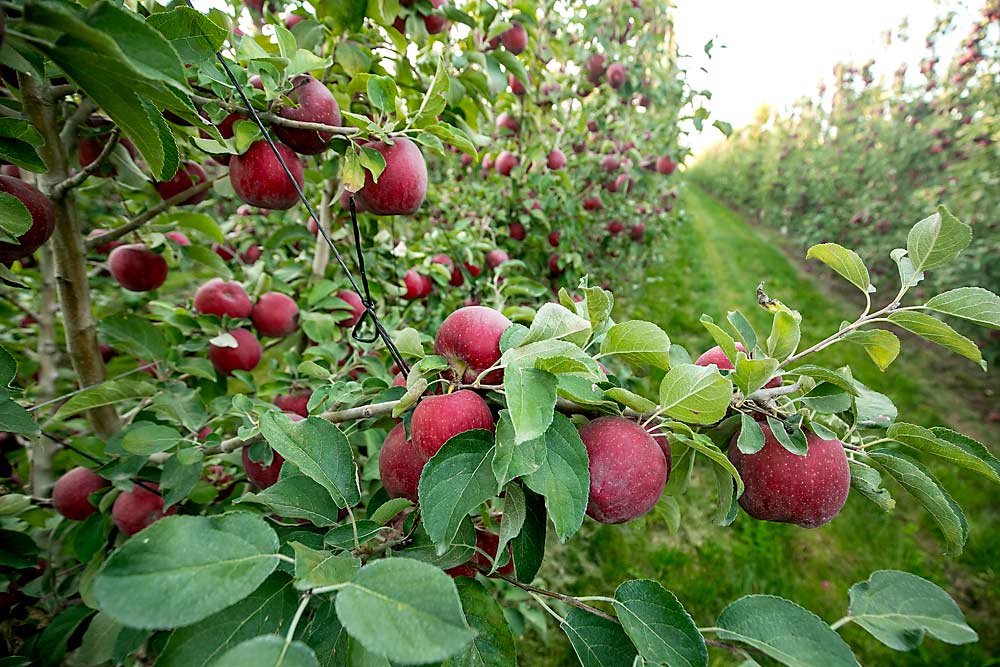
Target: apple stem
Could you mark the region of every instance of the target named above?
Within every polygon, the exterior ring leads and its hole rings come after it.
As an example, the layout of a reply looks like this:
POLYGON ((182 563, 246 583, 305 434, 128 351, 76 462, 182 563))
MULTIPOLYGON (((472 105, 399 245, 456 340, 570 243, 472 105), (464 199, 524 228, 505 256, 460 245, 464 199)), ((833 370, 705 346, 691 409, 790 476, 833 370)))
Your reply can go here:
POLYGON ((850 616, 845 616, 837 621, 830 625, 830 628, 835 631, 847 623, 854 619, 850 616))

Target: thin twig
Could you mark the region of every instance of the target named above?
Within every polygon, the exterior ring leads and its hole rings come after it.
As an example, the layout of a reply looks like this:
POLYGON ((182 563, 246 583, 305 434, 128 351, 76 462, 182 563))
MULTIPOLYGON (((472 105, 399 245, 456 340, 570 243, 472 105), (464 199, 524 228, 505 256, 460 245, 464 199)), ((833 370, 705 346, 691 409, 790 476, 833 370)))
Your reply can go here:
POLYGON ((120 136, 120 130, 116 127, 111 132, 106 142, 101 151, 96 158, 77 172, 56 185, 52 188, 50 196, 57 199, 65 196, 67 192, 83 183, 88 177, 96 172, 104 163, 118 144, 120 136))
POLYGON ((513 579, 498 573, 493 576, 504 580, 530 593, 534 593, 552 598, 557 599, 565 603, 615 623, 620 623, 616 617, 583 602, 574 597, 543 589, 519 582, 513 579))
POLYGON ((66 120, 60 132, 59 137, 62 144, 68 150, 70 146, 76 139, 76 131, 79 126, 88 119, 93 112, 97 109, 97 105, 93 101, 88 98, 83 100, 66 120))
MULTIPOLYGON (((335 126, 319 123, 289 119, 281 117, 273 113, 257 110, 257 116, 262 120, 267 121, 272 124, 296 129, 313 130, 339 136, 351 136, 361 133, 358 128, 346 126, 335 126)), ((216 99, 194 95, 190 97, 194 103, 198 105, 213 103, 232 113, 243 113, 243 108, 236 105, 228 104, 216 99)))

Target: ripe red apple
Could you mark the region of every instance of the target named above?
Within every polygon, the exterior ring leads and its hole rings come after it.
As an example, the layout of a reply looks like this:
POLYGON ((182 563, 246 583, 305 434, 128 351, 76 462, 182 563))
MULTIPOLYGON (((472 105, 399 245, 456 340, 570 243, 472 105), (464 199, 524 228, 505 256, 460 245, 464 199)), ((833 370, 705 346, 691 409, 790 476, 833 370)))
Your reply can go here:
POLYGON ((630 234, 633 241, 638 242, 642 242, 644 238, 645 230, 645 224, 640 222, 633 225, 630 229, 630 234))
POLYGON ((587 514, 601 523, 612 524, 627 522, 645 514, 654 506, 661 496, 670 472, 659 444, 638 424, 623 417, 609 416, 593 420, 580 428, 580 436, 588 452, 591 482, 587 514))
POLYGON ((503 151, 497 157, 495 165, 498 173, 505 176, 509 176, 511 172, 519 163, 519 158, 509 151, 503 151))
POLYGON ((548 241, 550 245, 554 248, 559 247, 560 242, 561 238, 561 230, 553 230, 548 236, 548 241))
POLYGON ((607 230, 612 236, 616 236, 622 233, 625 229, 625 225, 620 221, 615 220, 611 222, 607 225, 607 230))
POLYGON ((0 263, 8 264, 31 255, 50 238, 55 229, 55 214, 50 200, 35 187, 15 177, 0 174, 0 191, 14 196, 24 205, 31 217, 31 227, 17 239, 17 244, 0 242, 0 263))
POLYGON ((594 54, 589 57, 586 64, 587 76, 588 80, 594 85, 598 84, 605 72, 606 66, 606 57, 602 54, 594 54))
POLYGON ((362 202, 368 211, 376 215, 408 215, 418 211, 426 196, 428 179, 426 164, 418 147, 409 139, 402 137, 396 137, 392 146, 380 141, 371 141, 362 146, 378 151, 386 161, 386 166, 376 184, 370 174, 366 172, 365 184, 356 195, 356 201, 362 202))
POLYGON ((111 251, 108 260, 110 272, 120 285, 128 290, 138 292, 150 291, 158 288, 165 282, 168 272, 167 262, 163 256, 152 251, 143 244, 130 244, 116 247, 111 251))
POLYGON ((464 282, 464 278, 460 269, 456 266, 451 258, 444 254, 438 254, 432 259, 432 263, 442 265, 449 269, 451 276, 450 274, 449 284, 453 286, 461 286, 464 282))
MULTIPOLYGON (((207 175, 200 165, 192 161, 186 161, 181 164, 173 178, 168 181, 155 183, 154 188, 164 201, 207 180, 207 175)), ((191 196, 179 203, 179 205, 194 205, 206 199, 208 195, 207 190, 191 196)))
POLYGON ((565 154, 560 149, 553 149, 549 154, 547 160, 547 165, 550 170, 560 170, 566 166, 567 162, 565 154))
MULTIPOLYGON (((451 577, 475 577, 477 573, 484 571, 487 572, 491 569, 499 547, 499 536, 495 533, 477 530, 476 546, 478 550, 467 563, 445 570, 451 577), (479 551, 489 554, 489 558, 485 555, 479 551)), ((497 569, 498 574, 511 577, 514 573, 514 566, 513 555, 509 543, 506 548, 510 556, 507 564, 497 569)))
POLYGON ((15 165, 4 164, 0 166, 0 174, 16 178, 21 178, 22 174, 20 168, 15 165))
POLYGON ((502 112, 496 119, 496 127, 500 135, 518 134, 520 127, 518 120, 506 112, 502 112))
POLYGON ((191 246, 191 241, 184 233, 176 231, 164 233, 165 237, 180 246, 191 246))
POLYGON ((254 326, 261 335, 270 337, 279 338, 292 333, 298 326, 299 309, 294 299, 284 294, 276 292, 269 292, 262 295, 254 306, 250 316, 254 326))
MULTIPOLYGON (((135 485, 132 491, 122 492, 115 500, 112 507, 112 519, 117 528, 123 533, 132 536, 167 515, 175 514, 178 506, 174 505, 165 513, 163 497, 157 492, 150 491, 142 486, 135 485)), ((158 485, 144 482, 145 486, 158 490, 158 485)))
POLYGON ((89 495, 103 488, 109 486, 109 482, 87 468, 81 466, 74 468, 66 473, 55 483, 52 493, 52 500, 55 510, 64 517, 72 520, 81 521, 87 518, 97 509, 89 500, 89 495))
MULTIPOLYGON (((734 370, 735 366, 726 356, 721 347, 715 346, 704 353, 693 363, 702 367, 714 364, 720 370, 734 370)), ((781 386, 783 380, 781 376, 774 376, 765 386, 765 388, 773 388, 781 386)), ((736 349, 741 352, 746 352, 745 348, 741 342, 735 342, 736 349)))
POLYGON ((512 74, 510 74, 508 78, 509 88, 514 95, 521 96, 525 95, 527 91, 523 82, 512 74))
POLYGON ((247 293, 239 283, 224 281, 220 278, 213 278, 199 287, 195 294, 194 301, 194 310, 200 314, 209 314, 221 317, 246 318, 250 316, 253 306, 247 293))
POLYGON ((262 256, 263 250, 260 245, 253 245, 246 250, 240 253, 240 258, 243 263, 247 265, 252 265, 262 256))
POLYGON ((302 389, 304 390, 293 391, 287 394, 281 394, 275 397, 273 404, 284 412, 295 414, 303 418, 308 417, 308 403, 312 393, 312 389, 302 389))
MULTIPOLYGON (((287 119, 337 126, 341 125, 341 114, 336 100, 325 84, 312 76, 302 75, 292 79, 292 90, 285 94, 291 105, 279 104, 276 110, 278 116, 287 119)), ((333 135, 329 133, 312 130, 296 129, 281 125, 274 125, 274 131, 278 138, 290 148, 300 154, 314 155, 323 152, 333 135)))
POLYGON ((590 211, 603 210, 604 206, 602 200, 598 197, 589 197, 585 198, 583 204, 584 210, 590 211))
POLYGON ((528 38, 527 32, 523 25, 517 22, 513 22, 512 27, 500 34, 500 40, 506 50, 516 55, 521 53, 526 49, 528 38))
MULTIPOLYGON (((449 27, 450 23, 443 15, 435 14, 423 15, 423 20, 428 34, 438 34, 444 31, 449 27)), ((430 0, 434 9, 440 8, 445 0, 430 0)))
POLYGON ((365 311, 365 307, 359 295, 351 290, 340 290, 335 296, 348 303, 351 307, 350 316, 346 319, 341 320, 336 324, 343 328, 347 328, 355 326, 361 318, 365 311))
POLYGON ((606 172, 613 172, 619 169, 621 165, 621 161, 618 157, 611 155, 606 155, 600 160, 600 168, 606 172))
POLYGON ((526 230, 523 224, 519 222, 514 222, 509 224, 508 229, 510 237, 515 240, 522 241, 526 238, 526 230))
POLYGON ((814 528, 829 522, 839 513, 846 501, 850 487, 850 472, 844 448, 839 440, 823 440, 811 432, 806 432, 808 452, 805 456, 798 456, 785 449, 774 436, 767 423, 759 423, 765 437, 764 447, 755 454, 743 454, 737 447, 738 434, 733 437, 727 455, 743 479, 745 490, 739 501, 741 507, 751 516, 760 520, 791 523, 808 528, 814 528))
POLYGON ((286 29, 290 30, 296 25, 305 19, 305 17, 297 14, 289 14, 285 19, 285 25, 286 29))
POLYGON ((414 270, 410 269, 406 273, 403 280, 406 291, 402 298, 406 300, 413 300, 423 298, 429 295, 432 289, 432 283, 430 279, 414 270))
MULTIPOLYGON (((446 358, 451 366, 455 377, 466 383, 472 383, 481 373, 495 364, 501 356, 499 345, 500 337, 511 323, 502 313, 493 309, 480 306, 467 306, 454 311, 444 320, 435 337, 435 353, 446 358)), ((483 382, 487 384, 498 384, 502 382, 503 372, 501 368, 485 375, 483 382)))
POLYGON ((627 79, 627 71, 624 65, 620 63, 613 63, 606 69, 607 78, 610 86, 615 89, 621 88, 625 83, 627 79))
POLYGON ((500 249, 495 249, 486 253, 485 258, 487 266, 492 269, 495 269, 510 259, 508 254, 504 251, 500 249))
POLYGON ((272 458, 270 464, 265 465, 250 458, 250 447, 244 447, 242 453, 242 461, 244 470, 247 477, 255 486, 262 490, 274 485, 278 481, 284 460, 280 454, 272 450, 272 458))
POLYGON ((222 347, 210 344, 209 351, 209 358, 216 370, 226 375, 230 374, 235 370, 252 371, 258 364, 262 355, 262 348, 254 334, 244 328, 240 328, 227 332, 236 339, 237 347, 222 347))
POLYGON ((548 260, 548 265, 550 272, 553 276, 558 276, 562 274, 564 270, 560 267, 559 263, 560 257, 558 253, 552 253, 548 260))
MULTIPOLYGON (((230 180, 236 194, 244 202, 251 205, 272 209, 285 210, 292 208, 299 199, 294 186, 287 176, 271 149, 265 141, 257 141, 251 145, 247 151, 241 155, 232 156, 230 164, 230 180)), ((304 181, 303 163, 293 150, 281 143, 276 143, 278 151, 298 185, 302 188, 304 181)))
POLYGON ((212 249, 222 260, 227 262, 230 261, 236 257, 236 250, 231 246, 222 245, 217 243, 213 243, 212 249))
POLYGON ((387 434, 379 454, 379 468, 381 481, 388 495, 393 498, 400 497, 408 498, 414 502, 418 502, 418 485, 421 473, 428 458, 411 440, 407 440, 403 424, 399 423, 387 434))
POLYGON ((669 175, 673 173, 676 167, 676 165, 669 156, 663 156, 656 160, 655 168, 658 173, 665 175, 669 175))
POLYGON ((426 457, 431 458, 451 438, 461 433, 475 429, 483 429, 493 432, 494 426, 492 415, 485 401, 475 392, 466 389, 448 394, 433 396, 425 396, 417 405, 412 416, 410 427, 412 441, 426 457))

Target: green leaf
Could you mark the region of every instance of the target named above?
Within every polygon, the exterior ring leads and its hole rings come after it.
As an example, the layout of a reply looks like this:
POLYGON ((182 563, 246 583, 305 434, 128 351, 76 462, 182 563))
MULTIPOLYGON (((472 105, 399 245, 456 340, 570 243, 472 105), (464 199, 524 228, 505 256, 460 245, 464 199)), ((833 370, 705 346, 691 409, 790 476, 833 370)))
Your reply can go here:
POLYGON ((175 454, 169 458, 164 465, 160 481, 160 486, 164 499, 164 507, 168 508, 184 500, 195 487, 201 478, 202 466, 200 461, 190 464, 186 464, 175 454))
POLYGON ((456 586, 451 578, 436 567, 407 558, 389 558, 371 562, 361 569, 347 586, 338 593, 336 601, 337 614, 349 634, 360 642, 371 652, 393 660, 412 664, 439 661, 454 655, 465 648, 476 636, 466 621, 456 586))
POLYGON ((281 573, 276 573, 268 577, 261 586, 241 601, 207 618, 202 622, 176 629, 170 635, 163 650, 157 658, 157 667, 212 667, 220 656, 231 648, 244 641, 263 634, 284 634, 297 606, 299 599, 288 576, 281 573))
POLYGON ((142 359, 154 360, 164 358, 168 350, 166 341, 161 331, 145 318, 136 316, 124 315, 115 315, 110 317, 101 318, 98 325, 99 330, 115 347, 120 348, 142 359))
MULTIPOLYGON (((507 544, 520 533, 525 521, 527 509, 525 496, 522 487, 518 484, 511 484, 506 489, 504 499, 503 514, 500 523, 499 539, 495 554, 504 554, 507 544)), ((490 574, 494 573, 502 564, 499 556, 493 563, 490 574)))
POLYGON ((851 378, 834 370, 812 365, 803 365, 792 369, 783 371, 783 374, 805 376, 810 377, 818 381, 832 384, 843 390, 852 396, 858 396, 859 392, 851 378))
POLYGON ((947 324, 930 315, 913 311, 900 311, 891 314, 888 318, 891 322, 901 327, 972 361, 986 371, 987 366, 978 347, 975 342, 960 334, 947 324))
POLYGON ((211 269, 212 274, 228 280, 232 277, 232 272, 223 259, 216 253, 207 246, 194 244, 189 246, 181 246, 179 249, 181 254, 190 259, 211 269))
POLYGON ((735 641, 751 646, 788 667, 857 667, 858 663, 850 648, 837 633, 815 614, 783 598, 765 595, 747 595, 733 602, 722 612, 716 624, 720 629, 717 634, 719 639, 725 641, 735 641))
POLYGON ((881 487, 882 482, 880 473, 875 469, 859 461, 848 460, 850 471, 852 488, 859 492, 874 503, 881 509, 886 512, 892 511, 895 507, 895 501, 886 489, 881 487))
POLYGON ((423 515, 423 523, 428 535, 437 546, 439 555, 451 543, 466 515, 484 502, 494 497, 496 490, 496 481, 490 465, 494 452, 491 434, 483 430, 473 430, 461 433, 449 439, 427 463, 422 471, 418 487, 418 493, 423 515))
POLYGON ((230 649, 220 657, 213 667, 321 667, 312 649, 301 641, 292 641, 286 648, 284 638, 276 635, 265 635, 244 641, 230 649))
POLYGON ((923 272, 916 272, 914 268, 912 260, 907 255, 907 250, 898 248, 890 252, 890 256, 897 265, 901 285, 912 287, 921 282, 925 277, 923 272))
POLYGON ((773 435, 786 450, 798 456, 806 456, 808 449, 808 444, 807 440, 799 427, 789 421, 782 421, 767 415, 767 423, 773 435))
POLYGON ((916 498, 934 519, 944 535, 948 548, 946 554, 955 557, 960 555, 968 537, 968 526, 962 510, 925 467, 914 460, 890 450, 880 449, 868 452, 868 457, 916 498))
POLYGON ((213 218, 206 214, 186 211, 171 211, 156 217, 155 224, 174 225, 202 233, 210 239, 219 243, 226 243, 225 235, 213 218))
POLYGON ((23 203, 15 196, 5 192, 0 192, 0 233, 0 241, 19 245, 17 239, 31 228, 32 222, 31 214, 23 203))
POLYGON ((858 394, 855 403, 856 422, 860 426, 867 428, 886 428, 896 419, 897 409, 888 397, 872 390, 856 380, 851 380, 858 394))
POLYGON ((428 126, 424 129, 431 134, 437 137, 446 143, 451 145, 468 154, 474 156, 479 155, 474 143, 460 129, 446 123, 440 122, 428 126))
POLYGON ((438 61, 437 68, 423 99, 417 113, 412 120, 413 127, 422 127, 430 125, 436 122, 437 117, 446 107, 445 95, 449 88, 449 77, 445 65, 445 59, 441 57, 438 61))
POLYGON ((868 271, 863 261, 857 253, 835 243, 824 243, 810 247, 806 255, 806 259, 816 259, 824 263, 863 292, 870 293, 875 291, 870 279, 868 271))
POLYGON ((674 438, 708 458, 717 466, 725 470, 736 483, 736 497, 742 496, 744 489, 744 485, 738 472, 728 458, 726 453, 713 443, 710 438, 702 434, 696 434, 694 439, 675 433, 674 438))
POLYGON ((384 156, 378 151, 373 148, 363 146, 358 154, 358 158, 362 167, 372 174, 373 181, 377 182, 386 166, 386 162, 384 156))
POLYGON ((771 332, 767 340, 767 347, 770 356, 780 360, 783 360, 793 354, 797 348, 801 338, 800 322, 801 318, 798 312, 782 309, 774 313, 771 332))
POLYGON ((524 368, 522 364, 511 364, 504 370, 504 388, 509 416, 515 432, 515 446, 540 437, 545 433, 552 421, 556 403, 556 393, 557 379, 553 374, 531 368, 524 368))
POLYGON ((265 505, 280 516, 297 519, 305 519, 317 526, 330 526, 338 524, 338 505, 324 487, 301 473, 283 475, 274 485, 257 493, 246 494, 237 502, 248 502, 265 505))
POLYGON ((36 639, 33 652, 38 659, 34 664, 44 667, 58 667, 64 664, 66 651, 71 638, 82 623, 92 614, 93 610, 84 605, 77 604, 67 607, 55 616, 36 639))
POLYGON ((801 404, 814 411, 821 414, 833 414, 850 410, 854 402, 851 396, 834 385, 824 382, 817 385, 801 398, 801 404))
POLYGON ((361 567, 360 559, 345 555, 339 555, 329 551, 313 549, 298 542, 291 543, 295 556, 295 587, 300 590, 308 590, 314 588, 339 584, 349 581, 361 567))
POLYGON ((582 348, 585 347, 590 338, 592 331, 591 323, 563 306, 555 303, 546 303, 539 308, 533 319, 526 337, 519 344, 524 345, 544 340, 557 339, 566 340, 582 348))
POLYGON ((924 306, 929 309, 983 325, 995 330, 1000 330, 1000 297, 986 289, 975 287, 961 287, 932 297, 924 306))
POLYGON ((982 444, 968 437, 954 431, 942 428, 929 429, 916 425, 898 422, 888 428, 886 436, 900 443, 916 450, 940 457, 955 465, 972 470, 986 477, 995 483, 1000 484, 1000 461, 982 444))
POLYGON ((556 413, 551 425, 545 434, 546 459, 538 469, 523 478, 528 488, 545 497, 547 509, 561 543, 565 543, 582 525, 589 497, 590 479, 587 450, 572 422, 560 413, 556 413))
POLYGON ((777 370, 779 363, 777 359, 766 357, 759 359, 749 359, 745 353, 738 351, 735 366, 735 370, 730 376, 733 382, 741 391, 746 398, 769 382, 777 370))
POLYGON ((732 398, 732 384, 729 379, 722 376, 716 368, 698 366, 691 364, 684 364, 673 367, 665 376, 660 386, 659 393, 660 406, 666 414, 685 423, 698 424, 708 424, 716 422, 725 416, 732 398))
POLYGON ((939 206, 934 214, 917 223, 909 232, 907 240, 907 251, 916 272, 926 271, 952 262, 970 244, 972 237, 971 227, 955 218, 944 206, 939 206))
POLYGON ((648 414, 654 412, 656 408, 656 404, 652 401, 640 395, 620 387, 613 387, 604 391, 604 395, 608 398, 617 401, 641 414, 648 414))
POLYGON ((525 519, 520 532, 511 542, 511 557, 514 563, 515 573, 517 580, 529 584, 535 577, 541 566, 544 556, 546 536, 546 514, 544 498, 528 489, 523 491, 525 496, 525 519))
POLYGON ((0 118, 0 159, 24 169, 37 173, 43 173, 47 170, 45 164, 37 154, 36 147, 44 144, 42 137, 34 127, 26 121, 15 118, 0 118))
POLYGON ((370 516, 370 520, 374 523, 381 526, 387 524, 401 512, 415 504, 407 498, 392 498, 378 507, 370 516))
POLYGON ((360 503, 360 490, 358 486, 357 471, 351 447, 343 433, 333 424, 319 417, 311 416, 300 422, 294 422, 281 412, 273 411, 264 414, 260 421, 261 432, 272 448, 293 464, 304 474, 324 487, 339 507, 351 507, 360 503))
POLYGON ((716 343, 723 351, 727 358, 731 361, 735 362, 737 354, 736 342, 727 332, 717 325, 711 317, 704 313, 699 320, 708 331, 716 343))
POLYGON ((734 328, 737 333, 740 340, 743 344, 748 354, 752 353, 757 344, 757 335, 750 323, 740 310, 727 312, 727 319, 734 328))
POLYGON ((129 627, 148 629, 166 629, 194 623, 244 598, 256 589, 277 566, 278 539, 273 530, 260 518, 244 513, 230 513, 213 517, 193 516, 169 516, 159 520, 112 554, 97 577, 94 590, 100 610, 129 627))
POLYGON ((513 667, 517 664, 515 640, 502 609, 492 595, 476 580, 462 577, 455 580, 456 585, 465 615, 472 630, 476 635, 473 641, 461 652, 446 660, 441 667, 513 667))
POLYGON ((740 413, 741 421, 741 426, 737 442, 738 449, 741 453, 749 455, 757 453, 764 447, 765 439, 763 432, 759 424, 751 415, 744 413, 740 413))
POLYGON ((390 76, 369 76, 367 83, 367 93, 370 103, 378 110, 385 113, 390 113, 394 111, 395 107, 395 100, 398 93, 395 82, 390 76))
POLYGON ((144 398, 152 396, 158 391, 153 384, 147 382, 123 379, 110 381, 85 390, 71 398, 61 406, 55 415, 56 419, 64 419, 90 409, 113 404, 128 400, 144 398))
POLYGON ((324 543, 339 549, 350 550, 355 549, 355 531, 357 535, 357 542, 363 544, 377 537, 382 530, 381 526, 370 520, 358 520, 353 524, 347 522, 328 531, 324 538, 324 543))
POLYGON ((850 588, 849 618, 884 644, 898 651, 907 651, 918 647, 926 634, 948 643, 957 645, 976 642, 979 636, 967 623, 959 607, 945 591, 930 581, 906 572, 891 570, 881 570, 873 573, 867 581, 857 583, 850 588))
POLYGON ((188 7, 178 7, 170 11, 154 13, 147 18, 146 23, 157 30, 170 41, 185 64, 198 64, 212 57, 224 44, 229 31, 225 27, 214 23, 209 16, 188 7))
POLYGON ((708 654, 706 645, 693 620, 674 595, 657 582, 650 580, 631 580, 620 584, 615 593, 615 609, 624 629, 644 660, 670 667, 695 667, 708 665, 708 654))
POLYGON ((636 648, 620 624, 576 608, 571 608, 560 627, 567 636, 577 656, 582 667, 632 667, 637 654, 636 648))
POLYGON ((444 553, 439 555, 437 548, 426 533, 423 523, 418 524, 408 547, 396 553, 397 556, 411 558, 445 569, 466 563, 476 554, 477 533, 470 520, 466 518, 460 525, 458 532, 444 553))
POLYGON ((492 464, 492 470, 497 480, 497 493, 511 480, 535 471, 544 463, 546 456, 545 441, 544 437, 516 444, 513 427, 508 410, 501 410, 497 421, 495 441, 496 445, 492 464))
POLYGON ((666 333, 654 323, 634 320, 618 324, 610 328, 601 344, 601 356, 620 355, 624 361, 634 368, 643 369, 646 365, 665 370, 670 369, 670 361, 669 357, 670 341, 666 333))
POLYGON ((891 332, 880 329, 871 329, 869 330, 857 330, 844 335, 842 340, 861 345, 871 359, 881 371, 885 371, 898 355, 900 348, 899 339, 891 332))
POLYGON ((132 425, 127 431, 122 440, 122 448, 129 453, 143 455, 149 455, 165 451, 177 445, 181 439, 180 433, 172 427, 146 422, 139 422, 132 425))
POLYGON ((39 427, 30 413, 23 407, 0 390, 0 430, 12 433, 30 435, 38 433, 39 427))
POLYGON ((527 368, 534 365, 541 359, 560 359, 561 363, 571 360, 590 369, 590 377, 596 381, 604 377, 598 366, 597 362, 577 346, 564 340, 546 340, 508 349, 503 353, 500 362, 504 367, 517 364, 527 368))

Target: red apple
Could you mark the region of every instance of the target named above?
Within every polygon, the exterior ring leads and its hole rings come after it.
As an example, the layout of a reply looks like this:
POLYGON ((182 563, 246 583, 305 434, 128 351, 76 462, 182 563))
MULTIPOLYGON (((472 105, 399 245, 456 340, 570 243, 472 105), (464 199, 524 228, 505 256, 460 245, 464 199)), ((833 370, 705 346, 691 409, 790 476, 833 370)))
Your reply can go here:
POLYGON ((606 155, 600 160, 600 168, 606 172, 613 172, 619 169, 621 165, 621 161, 618 157, 611 155, 606 155))
POLYGON ((360 320, 366 310, 360 296, 352 290, 340 290, 335 296, 344 301, 351 306, 350 317, 338 322, 339 327, 346 328, 355 326, 360 320))
MULTIPOLYGON (((168 181, 155 183, 154 187, 158 194, 165 200, 181 193, 207 180, 207 175, 200 165, 191 161, 186 161, 181 164, 173 178, 168 181)), ((209 191, 205 191, 195 194, 180 202, 179 205, 195 205, 206 199, 209 191)))
POLYGON ((553 149, 549 154, 547 160, 547 165, 550 170, 560 170, 566 166, 567 162, 565 154, 560 149, 553 149))
POLYGON ((432 289, 432 282, 428 277, 423 275, 412 269, 407 271, 404 277, 404 284, 406 291, 402 298, 409 300, 413 300, 423 298, 429 295, 432 289))
POLYGON ((561 268, 559 263, 560 257, 558 253, 552 253, 549 258, 548 265, 550 272, 553 276, 558 276, 562 274, 564 270, 561 268))
POLYGON ((561 230, 553 230, 548 236, 548 241, 551 247, 555 248, 559 247, 561 238, 561 230))
POLYGON ((509 74, 508 80, 509 88, 514 95, 521 96, 525 95, 527 91, 523 82, 512 74, 509 74))
POLYGON ((284 412, 294 414, 304 418, 308 417, 308 403, 312 393, 312 389, 302 389, 304 390, 293 391, 287 394, 281 394, 275 397, 273 404, 284 412))
POLYGON ((117 528, 123 533, 130 536, 135 534, 167 515, 176 514, 177 506, 173 506, 165 513, 163 497, 158 492, 159 486, 144 481, 144 485, 158 491, 154 492, 136 484, 132 491, 122 492, 115 500, 112 507, 112 519, 117 528))
POLYGON ((109 486, 109 482, 86 467, 76 467, 63 475, 55 484, 52 491, 52 500, 54 509, 64 517, 81 522, 98 509, 89 501, 90 494, 109 486))
POLYGON ((500 40, 506 50, 516 55, 521 53, 526 49, 528 38, 527 32, 523 25, 517 22, 513 22, 512 27, 500 34, 500 40))
POLYGON ((237 347, 222 347, 210 344, 209 351, 209 358, 216 370, 226 375, 230 374, 235 370, 251 371, 259 364, 262 354, 262 348, 254 334, 245 329, 239 328, 228 332, 237 341, 237 347))
POLYGON ((8 264, 31 255, 50 238, 55 229, 55 214, 50 200, 35 187, 15 177, 0 174, 0 191, 16 197, 26 208, 31 218, 31 227, 18 238, 18 244, 0 242, 0 263, 8 264))
MULTIPOLYGON (((502 313, 493 309, 480 306, 467 306, 454 311, 444 320, 435 337, 435 353, 446 358, 453 370, 455 377, 466 383, 472 383, 481 373, 495 364, 501 356, 499 345, 500 337, 511 323, 502 313)), ((502 368, 489 373, 482 381, 487 384, 498 384, 502 381, 503 373, 502 368)))
POLYGON ((411 440, 407 440, 403 423, 398 423, 387 435, 380 451, 378 461, 381 481, 388 495, 393 498, 402 497, 408 498, 414 502, 418 502, 418 485, 421 473, 428 458, 411 440))
POLYGON ((495 249, 486 253, 485 258, 487 266, 492 269, 495 269, 510 259, 508 254, 504 251, 499 249, 495 249))
POLYGON ((297 14, 289 14, 285 19, 285 25, 286 29, 290 30, 296 25, 307 18, 297 14))
POLYGON ((434 396, 425 396, 417 405, 413 413, 410 426, 411 437, 413 442, 426 457, 431 458, 451 438, 461 433, 475 429, 483 429, 493 432, 494 426, 492 415, 485 401, 477 394, 470 390, 461 390, 449 394, 434 396))
MULTIPOLYGON (((233 156, 230 165, 230 181, 238 197, 247 204, 271 209, 284 210, 292 208, 299 199, 295 188, 269 146, 265 141, 256 141, 241 155, 233 156)), ((303 163, 294 151, 279 142, 276 146, 280 155, 300 188, 304 182, 303 163)))
POLYGON ((508 228, 510 237, 515 240, 522 241, 526 238, 526 230, 523 224, 519 222, 514 222, 509 224, 508 228))
POLYGON ((516 134, 519 132, 520 126, 518 120, 506 112, 502 112, 496 119, 496 126, 498 131, 501 135, 516 134))
POLYGON ((638 424, 623 417, 609 416, 593 420, 580 428, 580 436, 588 452, 590 473, 590 493, 587 514, 601 523, 612 524, 627 522, 645 514, 654 506, 661 496, 670 472, 659 444, 638 424))
MULTIPOLYGON (((285 94, 291 105, 279 104, 275 112, 280 118, 337 126, 341 125, 341 114, 336 100, 327 87, 320 81, 312 76, 302 75, 292 79, 292 90, 285 94)), ((278 138, 293 150, 301 154, 314 155, 323 152, 333 135, 329 133, 312 130, 296 129, 281 125, 274 125, 274 131, 278 138)))
POLYGON ((641 242, 644 238, 645 231, 645 227, 644 223, 637 223, 632 225, 630 229, 630 234, 633 241, 637 242, 641 242))
POLYGON ((508 151, 503 151, 498 156, 496 160, 496 168, 498 173, 505 176, 509 176, 511 172, 519 163, 518 157, 508 151))
POLYGON ((165 237, 180 246, 191 246, 191 241, 184 233, 176 231, 164 233, 165 237))
POLYGON ((616 236, 620 234, 625 230, 625 225, 621 222, 616 220, 611 222, 607 226, 607 230, 612 236, 616 236))
POLYGON ((627 71, 624 65, 620 63, 614 63, 607 67, 606 73, 609 84, 613 89, 619 89, 624 85, 627 79, 627 71))
POLYGON ((656 160, 655 168, 658 173, 665 175, 669 175, 673 173, 676 167, 676 165, 669 156, 663 156, 656 160))
MULTIPOLYGON (((435 14, 423 15, 423 20, 428 34, 438 34, 446 30, 450 24, 448 20, 443 15, 435 14)), ((436 9, 440 8, 445 0, 430 0, 432 6, 436 9)))
POLYGON ((108 259, 110 272, 120 285, 128 290, 138 292, 150 291, 158 288, 165 282, 168 272, 167 262, 163 256, 152 251, 143 244, 130 244, 116 247, 111 252, 108 259))
POLYGON ((224 281, 220 278, 214 278, 203 284, 196 292, 194 299, 194 309, 200 314, 209 314, 221 317, 246 318, 250 316, 253 306, 247 293, 239 283, 224 281))
POLYGON ((278 481, 284 460, 280 454, 272 450, 272 458, 270 463, 266 465, 251 459, 249 451, 251 447, 244 447, 242 453, 242 461, 244 470, 247 477, 254 485, 263 490, 273 485, 278 481))
POLYGON ((250 316, 254 326, 262 336, 278 338, 285 336, 295 331, 298 325, 299 310, 295 300, 284 294, 276 292, 269 292, 262 295, 254 306, 250 316))
POLYGON ((598 197, 589 197, 585 198, 583 204, 584 210, 590 211, 603 210, 604 206, 602 200, 598 197))
POLYGON ((427 190, 427 173, 426 164, 418 147, 408 138, 396 137, 392 146, 380 141, 371 141, 362 146, 378 151, 386 161, 386 166, 376 184, 370 174, 366 172, 365 184, 356 195, 356 200, 362 202, 368 211, 376 215, 408 215, 417 211, 425 199, 427 190))
POLYGON ((805 456, 799 456, 789 451, 776 439, 767 423, 759 423, 765 437, 764 447, 755 454, 743 454, 737 447, 738 434, 734 436, 728 450, 728 457, 740 474, 745 486, 744 494, 739 499, 740 506, 751 516, 760 520, 791 523, 808 528, 814 528, 829 522, 839 513, 846 501, 850 488, 850 472, 844 448, 839 440, 823 440, 811 432, 806 432, 808 452, 805 456))
POLYGON ((605 72, 606 67, 605 63, 607 58, 602 54, 594 54, 587 60, 586 67, 588 80, 594 85, 598 84, 605 72))

